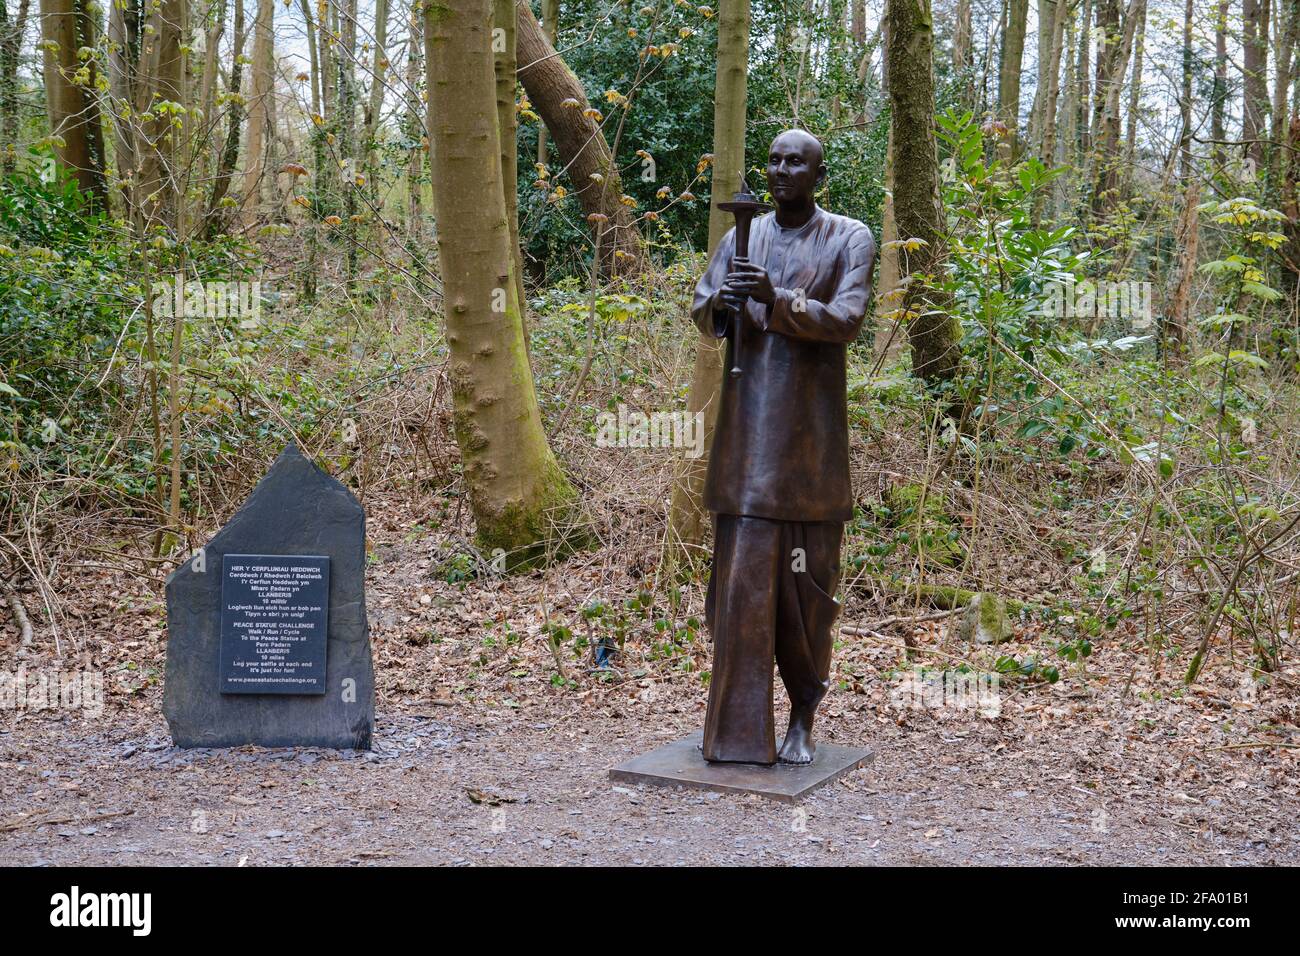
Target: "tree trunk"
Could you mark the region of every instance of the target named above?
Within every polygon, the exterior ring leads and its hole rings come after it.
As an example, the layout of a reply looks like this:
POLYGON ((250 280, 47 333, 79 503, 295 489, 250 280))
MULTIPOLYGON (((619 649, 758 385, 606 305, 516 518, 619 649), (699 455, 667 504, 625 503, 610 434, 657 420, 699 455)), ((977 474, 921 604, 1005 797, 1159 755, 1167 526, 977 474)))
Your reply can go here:
POLYGON ((1122 26, 1120 0, 1096 0, 1095 23, 1098 47, 1096 57, 1093 109, 1090 121, 1090 133, 1095 149, 1099 149, 1103 134, 1102 127, 1105 115, 1105 106, 1118 56, 1120 35, 1122 26))
POLYGON ((1079 109, 1078 101, 1080 93, 1076 72, 1078 59, 1077 50, 1076 22, 1071 10, 1062 5, 1064 25, 1063 74, 1060 82, 1057 114, 1055 122, 1056 139, 1053 166, 1073 167, 1071 175, 1057 177, 1052 185, 1050 207, 1054 214, 1058 209, 1077 206, 1077 198, 1072 197, 1071 190, 1077 188, 1078 179, 1076 167, 1078 134, 1077 120, 1079 109))
POLYGON ((333 5, 329 0, 316 0, 315 28, 317 43, 316 59, 319 75, 320 102, 318 115, 320 119, 314 130, 316 167, 314 171, 316 196, 327 200, 335 191, 340 179, 336 147, 337 142, 336 127, 338 115, 338 74, 336 56, 337 37, 332 19, 333 5))
POLYGON ((422 180, 428 135, 420 116, 419 89, 424 39, 423 28, 423 17, 412 15, 409 24, 410 34, 407 51, 406 80, 406 131, 409 141, 415 144, 408 151, 406 176, 407 198, 406 224, 408 237, 415 242, 422 240, 422 180))
MULTIPOLYGON (((338 65, 339 87, 338 136, 339 150, 345 170, 342 178, 343 216, 346 241, 347 273, 350 281, 355 280, 358 268, 357 215, 357 191, 363 181, 359 176, 361 166, 357 124, 358 96, 356 75, 357 53, 357 18, 358 0, 346 0, 347 8, 340 16, 341 54, 338 65)), ((334 10, 338 15, 338 4, 334 10)))
POLYGON ((1003 31, 999 76, 999 91, 998 95, 999 115, 1010 131, 1008 140, 1014 142, 1017 138, 1021 79, 1028 10, 1028 0, 1008 0, 1008 15, 1007 28, 1003 31))
POLYGON ((1281 192, 1281 211, 1286 218, 1281 227, 1286 240, 1277 251, 1283 265, 1281 286, 1290 302, 1295 303, 1300 296, 1300 113, 1290 120, 1288 132, 1288 148, 1283 166, 1284 171, 1281 192))
POLYGON ((1226 136, 1226 103, 1228 95, 1227 76, 1227 51, 1226 34, 1229 9, 1229 0, 1222 0, 1218 6, 1215 28, 1216 41, 1215 48, 1215 67, 1211 108, 1211 137, 1215 142, 1213 154, 1216 167, 1222 168, 1226 161, 1226 150, 1222 142, 1226 136))
POLYGON ((518 224, 518 164, 516 94, 517 82, 516 25, 515 0, 493 0, 494 29, 493 43, 496 101, 499 128, 500 156, 507 221, 510 230, 511 246, 515 260, 514 276, 522 315, 526 315, 526 299, 523 281, 523 263, 518 224))
POLYGON ((562 525, 575 496, 546 443, 525 346, 522 318, 513 273, 515 261, 505 209, 492 46, 493 0, 445 0, 429 12, 431 77, 430 102, 438 121, 432 128, 439 163, 433 168, 434 189, 443 217, 439 224, 438 243, 443 280, 456 438, 462 454, 463 472, 480 542, 485 549, 503 549, 511 567, 531 564, 542 558, 557 521, 562 525))
POLYGON ((892 123, 887 135, 885 163, 882 175, 884 191, 878 274, 875 286, 875 336, 873 346, 876 362, 882 365, 893 358, 904 344, 895 330, 900 326, 896 318, 900 283, 899 266, 898 233, 893 200, 895 159, 894 132, 892 123))
POLYGON ((21 42, 25 33, 30 9, 30 0, 21 0, 16 17, 10 20, 7 1, 0 0, 0 137, 4 139, 3 153, 0 157, 0 173, 7 174, 12 173, 16 167, 20 120, 20 107, 18 81, 18 72, 21 42))
POLYGON ((1191 174, 1191 154, 1193 99, 1193 78, 1194 64, 1193 31, 1194 0, 1185 0, 1184 11, 1182 58, 1182 72, 1180 96, 1180 127, 1179 144, 1181 180, 1185 190, 1189 182, 1191 174))
POLYGON ((111 3, 108 9, 108 42, 109 117, 113 136, 115 180, 125 207, 125 219, 138 224, 137 194, 132 184, 138 181, 139 161, 136 136, 131 122, 120 115, 123 110, 129 111, 134 101, 133 91, 136 81, 134 73, 136 64, 129 52, 134 49, 139 28, 139 10, 134 8, 127 10, 125 4, 111 3))
POLYGON ((322 109, 321 114, 328 124, 336 121, 338 110, 338 65, 334 50, 337 43, 336 3, 331 0, 317 0, 317 21, 318 55, 321 73, 322 109))
MULTIPOLYGON (((882 365, 893 358, 901 348, 902 342, 896 330, 903 327, 897 319, 897 304, 899 281, 897 230, 893 204, 894 174, 894 129, 892 121, 887 134, 882 182, 884 190, 881 213, 882 217, 878 271, 874 289, 875 304, 873 353, 877 364, 882 365)), ((890 76, 888 54, 889 21, 883 9, 878 31, 883 43, 881 66, 881 96, 888 101, 890 76)))
POLYGON ((387 50, 388 0, 375 0, 374 44, 371 83, 364 121, 362 144, 367 153, 368 181, 372 194, 378 198, 377 185, 379 160, 378 145, 375 141, 383 107, 387 74, 390 65, 387 50))
POLYGON ((104 170, 103 139, 98 101, 95 95, 95 68, 93 60, 86 61, 87 74, 77 76, 84 66, 77 53, 81 47, 95 47, 95 23, 86 11, 85 0, 41 0, 40 7, 44 55, 44 79, 48 119, 58 163, 71 174, 96 208, 107 209, 107 188, 104 170))
POLYGON ((1125 143, 1126 180, 1131 184, 1134 176, 1134 166, 1142 90, 1142 78, 1147 12, 1145 0, 1143 0, 1138 14, 1139 18, 1133 43, 1133 62, 1131 77, 1125 143))
POLYGON ((1192 180, 1186 184, 1183 209, 1177 225, 1175 243, 1179 253, 1179 262, 1174 285, 1170 294, 1166 320, 1162 327, 1163 353, 1166 361, 1175 362, 1186 356, 1191 322, 1191 292, 1196 273, 1199 234, 1198 213, 1200 190, 1198 182, 1192 180))
POLYGON ((1277 145, 1272 151, 1272 159, 1270 165, 1270 176, 1273 183, 1280 183, 1284 166, 1283 147, 1289 122, 1288 100, 1293 74, 1293 58, 1297 36, 1300 4, 1297 0, 1273 0, 1282 5, 1275 15, 1275 83, 1273 100, 1271 141, 1277 145))
POLYGON ((921 275, 940 275, 945 257, 944 221, 939 192, 939 176, 934 119, 933 34, 930 0, 887 0, 887 51, 894 151, 894 211, 900 240, 922 240, 923 245, 900 258, 900 271, 908 285, 903 306, 911 318, 907 325, 914 373, 933 388, 954 378, 960 358, 960 326, 950 309, 949 296, 923 280, 921 275))
MULTIPOLYGON (((548 42, 555 48, 558 35, 559 0, 542 0, 541 8, 542 12, 541 25, 548 42)), ((538 138, 537 162, 545 166, 548 162, 547 155, 548 130, 543 122, 539 125, 538 138)))
MULTIPOLYGON (((324 0, 318 5, 319 21, 312 14, 311 0, 298 0, 304 23, 306 44, 309 54, 309 78, 311 102, 311 124, 307 134, 312 150, 312 175, 314 179, 314 193, 319 199, 328 183, 327 172, 333 164, 326 163, 325 78, 322 58, 323 42, 320 38, 325 32, 323 11, 324 0)), ((309 221, 306 239, 306 263, 302 273, 302 288, 305 301, 315 302, 317 290, 317 264, 321 241, 317 224, 309 221)))
POLYGON ((1120 99, 1137 25, 1146 0, 1131 0, 1122 22, 1117 19, 1119 7, 1118 0, 1106 0, 1106 5, 1098 11, 1098 24, 1105 39, 1103 52, 1098 54, 1096 94, 1093 129, 1094 145, 1088 181, 1093 183, 1092 212, 1097 219, 1108 213, 1118 201, 1119 169, 1120 99))
POLYGON ((1073 120, 1076 134, 1074 140, 1075 157, 1074 165, 1078 171, 1085 167, 1092 148, 1089 121, 1091 102, 1090 77, 1091 73, 1091 30, 1092 0, 1083 0, 1078 32, 1078 56, 1075 71, 1075 91, 1074 100, 1075 110, 1073 120))
POLYGON ((952 45, 953 63, 954 72, 960 75, 970 70, 973 66, 972 25, 972 11, 971 0, 957 0, 954 22, 954 29, 952 45))
MULTIPOLYGON (((202 54, 203 63, 198 106, 201 111, 202 120, 213 139, 217 137, 217 127, 215 123, 215 104, 221 60, 220 53, 220 42, 225 30, 227 15, 227 0, 212 0, 210 8, 216 8, 217 14, 204 33, 204 44, 202 54)), ((215 175, 220 152, 214 148, 202 157, 196 157, 207 178, 215 175)), ((197 154, 201 146, 207 149, 207 143, 199 144, 196 138, 195 147, 197 154)))
POLYGON ((261 211, 261 199, 266 171, 266 158, 271 129, 269 119, 270 100, 273 94, 274 62, 274 12, 276 0, 259 0, 254 29, 251 95, 248 102, 248 126, 242 207, 242 214, 245 226, 257 222, 261 211))
POLYGON ((210 238, 216 234, 222 225, 221 203, 229 191, 238 157, 244 116, 244 98, 239 95, 242 84, 242 63, 246 32, 244 0, 234 0, 232 63, 230 73, 227 104, 228 119, 224 144, 219 155, 215 177, 207 203, 204 226, 204 232, 210 238))
POLYGON ((1266 114, 1269 99, 1267 85, 1268 35, 1268 0, 1242 0, 1243 33, 1242 39, 1243 87, 1243 113, 1242 136, 1247 157, 1252 160, 1257 174, 1263 170, 1264 156, 1262 138, 1266 136, 1266 114))
MULTIPOLYGON (((434 134, 439 118, 435 111, 433 98, 430 92, 435 82, 434 45, 433 19, 438 10, 434 4, 425 2, 423 9, 424 60, 426 95, 425 127, 427 139, 427 160, 431 177, 438 164, 436 138, 434 134)), ((436 232, 440 214, 437 191, 431 188, 430 193, 430 211, 436 232)))
MULTIPOLYGON (((86 75, 83 87, 84 116, 85 134, 88 142, 91 164, 91 192, 100 208, 108 210, 108 193, 103 126, 98 98, 99 72, 97 61, 92 59, 85 62, 86 75)), ((96 50, 99 45, 100 11, 91 4, 90 0, 75 0, 80 36, 85 45, 96 50)))
POLYGON ((304 20, 306 46, 309 54, 309 79, 312 116, 321 115, 322 106, 321 101, 321 75, 315 23, 311 11, 310 0, 299 0, 299 7, 304 20))
MULTIPOLYGON (((1059 0, 1055 8, 1049 43, 1048 61, 1044 76, 1044 87, 1041 110, 1041 133, 1039 159, 1045 167, 1052 168, 1056 161, 1057 119, 1060 84, 1060 65, 1063 57, 1065 28, 1069 12, 1063 0, 1059 0)), ((1042 191, 1034 198, 1034 214, 1036 222, 1040 219, 1050 197, 1054 194, 1055 184, 1042 191)))
MULTIPOLYGON (((731 224, 731 216, 716 208, 716 203, 727 199, 739 189, 740 175, 745 165, 745 148, 750 10, 749 0, 720 0, 716 64, 713 160, 708 249, 710 256, 731 224)), ((703 413, 705 453, 694 460, 685 459, 675 482, 670 517, 672 553, 676 556, 681 549, 701 546, 710 520, 702 505, 703 487, 718 408, 724 350, 719 340, 701 335, 696 338, 695 360, 687 408, 691 414, 703 413)))
POLYGON ((1037 0, 1038 30, 1037 43, 1038 49, 1037 78, 1033 103, 1030 116, 1029 139, 1041 156, 1045 123, 1046 98, 1050 84, 1048 74, 1052 66, 1052 48, 1059 11, 1063 8, 1060 0, 1037 0))
POLYGON ((189 167, 191 158, 181 147, 186 134, 194 130, 183 111, 188 109, 186 51, 181 42, 188 16, 186 0, 163 0, 146 8, 126 3, 109 4, 108 51, 110 116, 115 144, 115 167, 126 204, 126 214, 138 236, 155 227, 166 227, 178 239, 183 222, 183 183, 194 179, 189 167))
POLYGON ((134 99, 131 122, 136 134, 135 155, 139 164, 138 213, 142 227, 165 226, 175 234, 181 222, 183 194, 181 184, 184 174, 175 161, 180 154, 180 132, 174 124, 174 115, 170 109, 160 109, 160 103, 186 104, 185 84, 185 53, 182 49, 181 35, 186 19, 186 0, 162 0, 158 6, 149 8, 141 33, 139 62, 132 70, 135 82, 132 92, 134 99), (149 120, 139 121, 141 115, 151 116, 149 120))
POLYGON ((625 274, 639 271, 644 261, 641 243, 626 206, 620 200, 623 192, 618 172, 600 127, 586 112, 591 108, 583 87, 546 38, 526 0, 517 2, 517 50, 520 78, 530 100, 548 128, 585 214, 596 230, 602 230, 601 269, 604 274, 625 274))

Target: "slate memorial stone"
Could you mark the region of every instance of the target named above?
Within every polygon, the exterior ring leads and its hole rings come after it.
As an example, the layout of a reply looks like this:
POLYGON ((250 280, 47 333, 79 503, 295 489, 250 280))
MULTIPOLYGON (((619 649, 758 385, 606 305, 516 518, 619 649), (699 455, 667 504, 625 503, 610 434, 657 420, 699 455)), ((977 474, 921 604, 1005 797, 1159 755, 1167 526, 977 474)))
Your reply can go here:
POLYGON ((233 518, 201 551, 171 574, 167 582, 168 641, 163 708, 174 742, 180 747, 271 746, 311 746, 369 750, 373 728, 374 682, 364 597, 365 519, 362 507, 342 484, 324 473, 290 443, 233 518))
POLYGON ((329 557, 320 556, 227 554, 223 557, 221 629, 222 693, 325 694, 326 635, 329 557))

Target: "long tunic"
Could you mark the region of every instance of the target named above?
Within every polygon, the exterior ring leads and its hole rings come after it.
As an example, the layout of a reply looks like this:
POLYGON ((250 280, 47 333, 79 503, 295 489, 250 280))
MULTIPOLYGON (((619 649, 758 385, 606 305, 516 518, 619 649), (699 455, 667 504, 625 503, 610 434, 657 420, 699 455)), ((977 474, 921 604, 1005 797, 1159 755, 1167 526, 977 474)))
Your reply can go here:
MULTIPOLYGON (((808 222, 797 229, 782 229, 770 213, 756 219, 751 226, 749 261, 766 268, 777 294, 772 306, 748 300, 741 358, 743 375, 733 380, 727 372, 733 365, 732 345, 729 339, 718 417, 705 484, 704 507, 715 513, 804 522, 847 521, 852 517, 848 440, 846 380, 847 347, 862 327, 870 299, 876 247, 870 230, 862 222, 816 209, 808 222)), ((710 307, 715 292, 724 284, 735 250, 734 228, 723 237, 695 291, 691 317, 702 332, 720 338, 727 335, 731 313, 710 307)))

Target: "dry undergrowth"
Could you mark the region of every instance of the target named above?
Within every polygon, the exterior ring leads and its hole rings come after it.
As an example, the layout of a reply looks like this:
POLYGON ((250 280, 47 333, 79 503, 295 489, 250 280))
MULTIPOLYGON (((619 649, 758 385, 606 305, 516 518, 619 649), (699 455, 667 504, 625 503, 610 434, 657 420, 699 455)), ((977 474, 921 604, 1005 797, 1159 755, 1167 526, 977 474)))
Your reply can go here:
MULTIPOLYGON (((1259 384, 1280 397, 1270 421, 1257 423, 1251 451, 1263 465, 1217 464, 1206 452, 1213 442, 1184 442, 1171 475, 1161 476, 1158 458, 1058 456, 1007 429, 956 452, 923 426, 923 408, 887 382, 855 392, 852 470, 862 518, 848 529, 841 593, 845 625, 835 663, 836 684, 894 720, 888 693, 913 666, 998 675, 1009 709, 1058 706, 1063 693, 1120 702, 1169 700, 1248 709, 1234 740, 1289 760, 1295 730, 1297 537, 1287 524, 1296 511, 1295 388, 1284 381, 1259 384), (1014 639, 998 647, 964 645, 934 586, 993 591, 1030 607, 1016 617, 1014 639), (900 487, 937 499, 941 532, 955 531, 957 550, 935 561, 933 540, 903 539, 879 510, 900 487), (1206 667, 1188 690, 1182 684, 1193 655, 1208 633, 1206 667), (1220 549, 1234 519, 1250 530, 1250 545, 1220 549), (1197 515, 1209 507, 1228 517, 1215 525, 1197 515), (1061 676, 1055 687, 1043 680, 1049 666, 1061 676)), ((551 442, 577 485, 592 545, 542 572, 502 579, 474 552, 472 519, 458 480, 458 455, 450 434, 450 398, 437 337, 423 319, 388 314, 388 330, 415 344, 401 368, 360 375, 336 399, 355 429, 336 419, 299 432, 307 453, 353 488, 368 514, 369 598, 382 706, 426 710, 446 703, 508 712, 534 702, 560 707, 666 691, 698 703, 710 660, 702 624, 703 576, 671 580, 664 571, 674 453, 662 449, 596 448, 593 415, 620 402, 645 412, 675 406, 689 376, 691 335, 681 319, 681 287, 646 293, 647 300, 677 304, 601 330, 587 393, 551 442), (622 644, 612 671, 592 669, 592 645, 605 636, 622 644)), ((84 475, 85 495, 59 500, 14 489, 29 508, 5 543, 24 548, 22 601, 35 630, 22 659, 104 669, 113 707, 154 707, 166 650, 162 580, 174 561, 199 545, 230 516, 278 448, 250 441, 223 452, 196 484, 197 517, 168 561, 150 555, 156 523, 94 489, 94 475, 84 475)), ((1131 387, 1140 420, 1154 400, 1117 359, 1062 389, 1097 422, 1114 418, 1107 391, 1131 387)), ((533 357, 541 380, 552 384, 574 374, 579 360, 543 335, 533 357)), ((363 370, 379 333, 356 332, 361 351, 321 352, 311 367, 322 382, 352 361, 363 370)), ((557 420, 568 389, 550 384, 542 395, 548 419, 557 420)), ((18 627, 10 612, 1 620, 8 660, 16 660, 18 627)), ((188 415, 189 438, 202 441, 205 419, 188 415)), ((1214 428, 1189 411, 1190 430, 1204 436, 1214 428)), ((856 358, 851 378, 861 381, 869 367, 856 358)), ((286 421, 269 403, 263 421, 286 421)))

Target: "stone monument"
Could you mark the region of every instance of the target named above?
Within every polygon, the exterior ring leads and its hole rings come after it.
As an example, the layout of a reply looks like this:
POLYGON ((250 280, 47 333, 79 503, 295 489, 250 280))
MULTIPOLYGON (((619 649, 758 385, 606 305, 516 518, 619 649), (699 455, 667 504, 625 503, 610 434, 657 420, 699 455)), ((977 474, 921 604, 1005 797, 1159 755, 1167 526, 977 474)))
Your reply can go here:
POLYGON ((291 442, 239 510, 214 538, 167 579, 168 637, 163 708, 174 742, 180 747, 291 746, 369 749, 373 727, 374 681, 364 596, 365 520, 363 509, 347 489, 312 463, 291 442))

